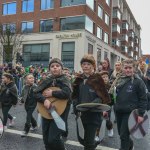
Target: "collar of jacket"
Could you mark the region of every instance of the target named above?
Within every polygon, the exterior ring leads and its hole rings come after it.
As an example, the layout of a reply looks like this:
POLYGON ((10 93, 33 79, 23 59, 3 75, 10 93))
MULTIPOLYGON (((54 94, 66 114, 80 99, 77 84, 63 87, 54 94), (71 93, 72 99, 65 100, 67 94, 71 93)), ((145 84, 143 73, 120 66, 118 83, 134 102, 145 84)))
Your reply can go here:
MULTIPOLYGON (((111 100, 108 93, 103 80, 101 76, 99 75, 101 74, 95 73, 91 75, 90 75, 87 80, 86 83, 94 89, 98 96, 102 99, 102 103, 104 104, 108 104, 111 103, 111 100)), ((84 75, 82 74, 80 75, 78 75, 73 84, 73 89, 72 98, 74 99, 78 97, 78 93, 79 85, 83 82, 84 78, 84 75)))
POLYGON ((44 80, 43 81, 39 86, 36 86, 38 87, 34 89, 34 92, 37 93, 42 91, 50 85, 51 87, 53 82, 53 81, 62 83, 69 87, 71 91, 71 84, 69 80, 66 76, 62 74, 63 75, 61 75, 57 77, 52 76, 52 75, 48 77, 44 80))

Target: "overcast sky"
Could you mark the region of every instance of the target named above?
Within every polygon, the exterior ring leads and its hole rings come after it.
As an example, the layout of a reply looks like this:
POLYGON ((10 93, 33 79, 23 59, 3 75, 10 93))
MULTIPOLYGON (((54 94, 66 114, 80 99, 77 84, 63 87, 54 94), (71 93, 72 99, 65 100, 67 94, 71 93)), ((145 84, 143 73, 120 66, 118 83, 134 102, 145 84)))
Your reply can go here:
POLYGON ((142 46, 143 54, 150 54, 150 14, 149 16, 150 12, 150 0, 126 0, 138 24, 140 24, 141 28, 142 28, 141 33, 142 46))

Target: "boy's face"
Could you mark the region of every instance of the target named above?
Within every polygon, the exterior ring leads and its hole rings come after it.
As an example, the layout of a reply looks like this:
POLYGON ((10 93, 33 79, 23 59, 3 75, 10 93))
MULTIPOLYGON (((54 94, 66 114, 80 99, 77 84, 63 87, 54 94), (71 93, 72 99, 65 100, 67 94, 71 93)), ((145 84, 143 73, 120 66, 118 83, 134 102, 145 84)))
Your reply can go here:
POLYGON ((116 63, 115 66, 116 70, 120 70, 121 68, 121 64, 120 63, 116 63))
POLYGON ((10 82, 10 79, 4 76, 2 76, 2 83, 7 84, 10 82))
POLYGON ((26 81, 25 81, 27 85, 33 85, 34 83, 34 76, 33 75, 29 75, 26 77, 26 81))
POLYGON ((108 63, 105 59, 102 64, 103 67, 106 68, 108 67, 108 63))
POLYGON ((124 75, 127 76, 133 76, 134 72, 134 69, 133 64, 125 64, 127 63, 123 64, 123 66, 122 70, 124 75))
POLYGON ((50 66, 50 68, 49 68, 52 75, 57 76, 61 75, 62 73, 62 68, 60 64, 56 63, 52 63, 50 66))
POLYGON ((107 74, 103 74, 105 75, 102 75, 102 77, 104 81, 105 85, 106 84, 109 82, 109 78, 107 74))
POLYGON ((83 71, 84 74, 90 75, 94 72, 94 68, 92 64, 88 62, 83 62, 81 65, 81 67, 83 71))

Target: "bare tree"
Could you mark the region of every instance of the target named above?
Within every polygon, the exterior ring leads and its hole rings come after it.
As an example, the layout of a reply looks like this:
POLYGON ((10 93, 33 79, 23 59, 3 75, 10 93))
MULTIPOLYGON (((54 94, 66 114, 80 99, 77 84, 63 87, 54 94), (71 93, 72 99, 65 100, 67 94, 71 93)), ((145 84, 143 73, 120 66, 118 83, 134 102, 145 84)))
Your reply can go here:
POLYGON ((0 54, 6 62, 13 62, 16 57, 16 54, 19 53, 20 53, 21 49, 22 42, 23 38, 23 34, 21 34, 19 30, 16 29, 16 25, 14 24, 1 24, 0 22, 0 39, 1 47, 0 54), (3 52, 2 50, 3 48, 3 52))

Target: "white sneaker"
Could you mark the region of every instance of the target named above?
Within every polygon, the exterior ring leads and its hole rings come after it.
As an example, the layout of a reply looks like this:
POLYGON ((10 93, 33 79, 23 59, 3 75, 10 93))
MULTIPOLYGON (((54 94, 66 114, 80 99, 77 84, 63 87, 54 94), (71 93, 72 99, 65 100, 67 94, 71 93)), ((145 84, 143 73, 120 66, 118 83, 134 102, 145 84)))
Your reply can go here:
POLYGON ((37 125, 36 127, 32 127, 31 126, 30 131, 34 131, 37 130, 37 125))
POLYGON ((6 131, 8 129, 7 126, 4 126, 4 131, 6 131))
POLYGON ((14 116, 12 120, 9 119, 9 125, 10 127, 14 126, 15 122, 13 121, 17 118, 15 117, 14 116))
POLYGON ((113 137, 114 133, 113 134, 113 129, 109 130, 108 131, 108 137, 113 137))
POLYGON ((23 131, 21 135, 21 137, 27 137, 28 133, 25 131, 23 131))
POLYGON ((100 140, 98 136, 96 136, 95 139, 96 142, 99 142, 100 140))

